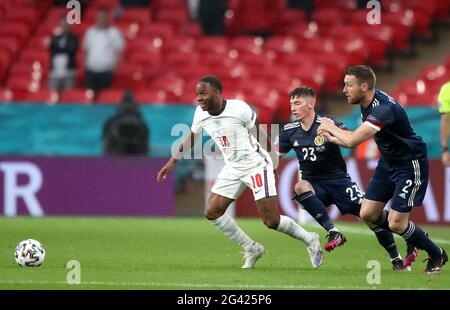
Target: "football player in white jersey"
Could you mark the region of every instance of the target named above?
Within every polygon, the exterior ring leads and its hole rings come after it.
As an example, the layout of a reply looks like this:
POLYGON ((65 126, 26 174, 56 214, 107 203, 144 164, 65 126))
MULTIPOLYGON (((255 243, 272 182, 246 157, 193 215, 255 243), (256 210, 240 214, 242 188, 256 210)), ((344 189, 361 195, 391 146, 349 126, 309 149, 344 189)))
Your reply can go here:
POLYGON ((196 86, 197 100, 199 104, 195 112, 190 134, 186 136, 177 151, 160 171, 157 176, 157 180, 161 182, 174 167, 177 160, 192 147, 192 141, 196 141, 203 128, 211 136, 223 154, 225 165, 219 174, 210 194, 205 213, 206 219, 218 228, 226 236, 241 246, 245 252, 245 262, 242 268, 252 268, 256 262, 265 252, 265 248, 260 244, 252 240, 235 222, 225 211, 232 202, 238 198, 247 186, 252 190, 257 208, 265 225, 269 228, 279 231, 302 241, 306 246, 312 266, 317 269, 321 264, 322 260, 319 237, 317 233, 306 231, 292 219, 279 213, 277 203, 277 196, 273 164, 269 155, 260 145, 257 139, 252 133, 251 129, 259 126, 255 112, 243 100, 225 100, 222 95, 222 83, 216 76, 206 76, 199 80, 196 86))

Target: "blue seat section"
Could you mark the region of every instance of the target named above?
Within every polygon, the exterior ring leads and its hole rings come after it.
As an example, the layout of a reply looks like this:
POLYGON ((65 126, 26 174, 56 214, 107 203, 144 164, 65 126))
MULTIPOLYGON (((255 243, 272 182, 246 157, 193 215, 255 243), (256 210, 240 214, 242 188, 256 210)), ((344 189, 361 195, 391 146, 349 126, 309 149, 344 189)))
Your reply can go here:
MULTIPOLYGON (((30 104, 0 104, 0 155, 87 156, 96 156, 101 155, 101 137, 102 127, 106 119, 115 113, 116 106, 100 105, 85 106, 81 105, 58 105, 30 104)), ((151 150, 151 156, 164 157, 169 156, 172 143, 180 138, 181 132, 177 130, 172 131, 177 124, 185 124, 178 128, 188 130, 195 110, 195 106, 187 105, 153 105, 140 107, 151 130, 150 142, 151 150)), ((440 157, 439 128, 439 113, 435 109, 424 107, 409 107, 407 111, 416 132, 423 137, 427 144, 430 158, 436 158, 440 157)), ((351 131, 361 124, 359 108, 355 108, 349 115, 341 119, 351 131)), ((351 151, 343 148, 343 156, 351 156, 351 151)))
MULTIPOLYGON (((41 104, 30 104, 0 104, 0 155, 7 155, 80 156, 96 156, 101 155, 101 138, 102 128, 107 118, 115 113, 116 107, 104 105, 85 106, 81 105, 56 105, 52 106, 41 104)), ((150 140, 151 156, 169 156, 171 145, 179 136, 171 136, 172 127, 178 124, 185 124, 185 128, 189 129, 195 109, 195 106, 183 105, 154 105, 150 106, 141 106, 141 110, 151 131, 150 140)))

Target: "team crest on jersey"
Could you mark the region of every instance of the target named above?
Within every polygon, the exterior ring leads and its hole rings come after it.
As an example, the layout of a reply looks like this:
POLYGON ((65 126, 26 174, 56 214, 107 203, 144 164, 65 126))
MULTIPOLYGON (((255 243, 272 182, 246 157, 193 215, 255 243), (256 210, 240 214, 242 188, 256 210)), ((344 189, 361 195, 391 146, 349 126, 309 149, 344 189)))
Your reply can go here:
POLYGON ((316 136, 316 139, 315 137, 314 142, 316 146, 320 146, 324 144, 325 140, 322 136, 316 136))

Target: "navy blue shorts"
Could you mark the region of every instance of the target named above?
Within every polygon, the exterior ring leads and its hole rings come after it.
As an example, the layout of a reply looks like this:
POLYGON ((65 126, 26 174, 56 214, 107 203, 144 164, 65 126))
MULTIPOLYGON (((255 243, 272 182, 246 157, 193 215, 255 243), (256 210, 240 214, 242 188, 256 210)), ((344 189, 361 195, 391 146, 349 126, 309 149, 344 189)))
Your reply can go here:
POLYGON ((351 214, 358 216, 360 211, 362 198, 364 197, 364 192, 360 190, 357 184, 349 178, 342 178, 334 180, 328 180, 324 181, 320 180, 308 180, 314 189, 316 197, 327 207, 332 204, 336 205, 342 215, 351 214))
POLYGON ((416 159, 397 163, 391 163, 386 161, 381 158, 378 163, 377 167, 374 174, 369 183, 365 196, 366 199, 375 201, 388 202, 392 197, 392 202, 391 209, 400 212, 410 212, 412 207, 420 206, 425 198, 428 182, 428 175, 429 171, 427 158, 416 159))

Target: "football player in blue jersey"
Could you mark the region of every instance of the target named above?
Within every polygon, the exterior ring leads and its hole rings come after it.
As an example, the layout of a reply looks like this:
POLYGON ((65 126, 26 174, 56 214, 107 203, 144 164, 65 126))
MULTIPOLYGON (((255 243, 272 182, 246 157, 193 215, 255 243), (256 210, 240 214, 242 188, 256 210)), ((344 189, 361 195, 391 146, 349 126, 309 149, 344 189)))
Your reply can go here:
MULTIPOLYGON (((409 214, 413 208, 421 205, 424 199, 428 182, 428 163, 426 145, 420 136, 416 135, 412 127, 409 119, 403 107, 391 97, 375 87, 376 77, 372 69, 368 66, 361 65, 348 68, 345 72, 344 85, 343 91, 349 103, 360 105, 363 124, 354 131, 342 130, 330 119, 323 119, 317 132, 329 141, 339 145, 351 148, 373 137, 381 153, 381 157, 373 176, 370 181, 362 203, 360 216, 372 229, 381 228, 389 229, 404 238, 407 242, 417 248, 425 250, 428 254, 427 264, 424 273, 429 274, 439 273, 448 259, 445 250, 437 246, 422 229, 409 220, 409 214), (384 206, 392 198, 391 212, 384 211, 384 206)), ((405 260, 404 265, 411 263, 405 260)))
MULTIPOLYGON (((328 241, 324 249, 330 251, 346 242, 345 236, 338 230, 330 219, 326 210, 329 205, 335 204, 339 210, 341 214, 352 214, 359 217, 362 199, 364 194, 348 175, 346 165, 338 145, 328 142, 321 136, 317 136, 317 131, 324 117, 315 113, 314 109, 316 101, 316 95, 313 89, 306 87, 301 87, 293 90, 290 94, 291 111, 296 121, 288 124, 281 130, 276 144, 280 157, 293 149, 299 161, 299 179, 294 188, 296 196, 294 198, 328 233, 328 241)), ((410 267, 405 266, 398 252, 392 233, 388 230, 377 227, 374 231, 379 242, 389 254, 394 270, 401 271, 408 271, 410 267)), ((340 128, 346 129, 343 123, 333 119, 334 123, 340 128)))

